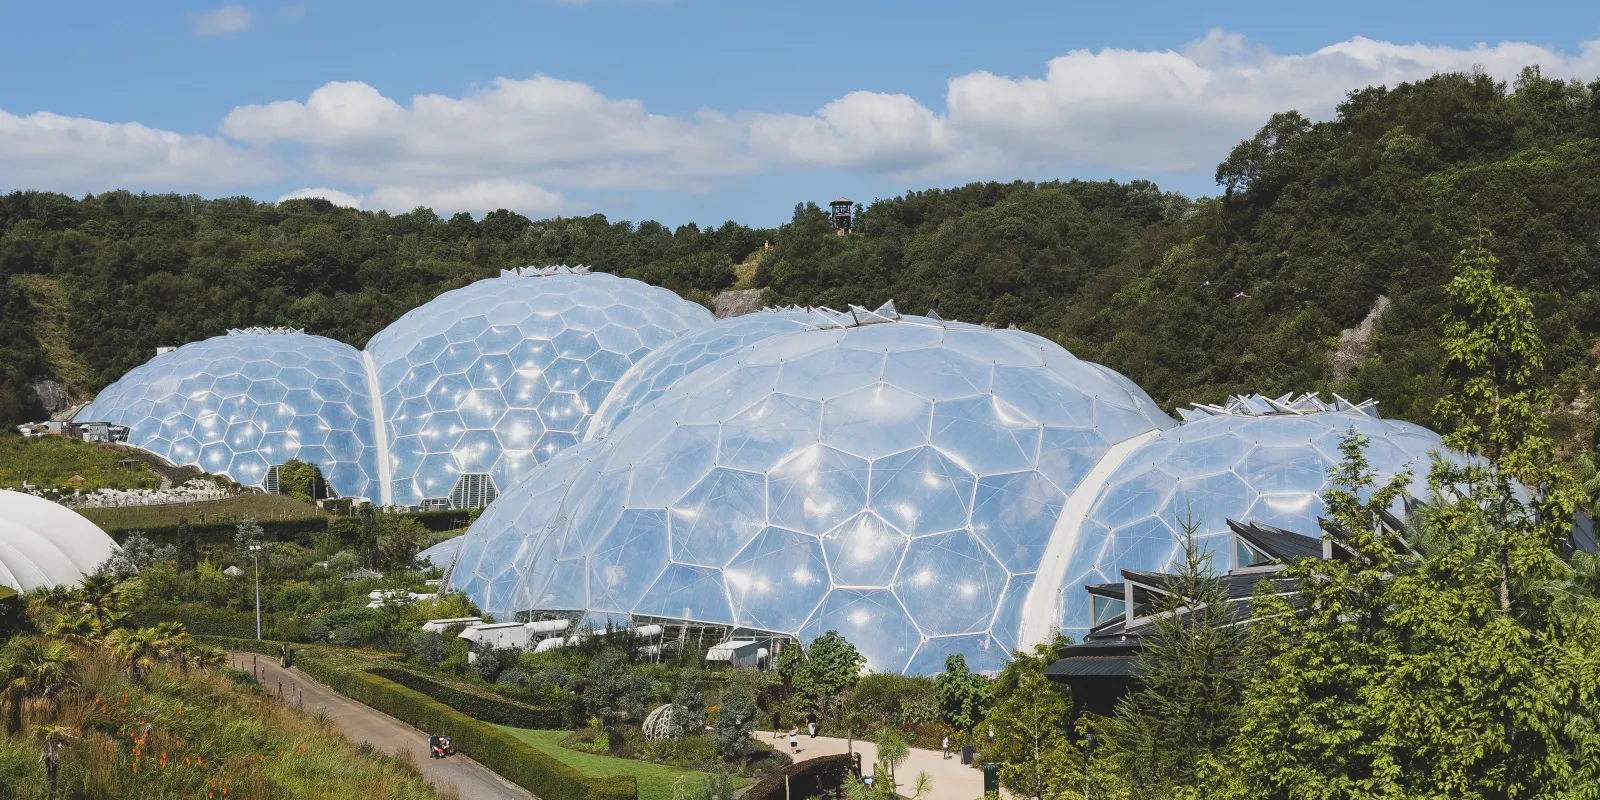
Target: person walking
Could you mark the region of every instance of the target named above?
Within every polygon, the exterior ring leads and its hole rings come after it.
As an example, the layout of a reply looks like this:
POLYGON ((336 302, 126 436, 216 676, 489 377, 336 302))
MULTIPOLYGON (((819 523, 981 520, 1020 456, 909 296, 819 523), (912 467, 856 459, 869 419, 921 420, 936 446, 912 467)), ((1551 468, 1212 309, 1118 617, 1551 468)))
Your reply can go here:
POLYGON ((808 722, 809 738, 816 738, 816 725, 815 721, 810 721, 812 722, 808 722))
POLYGON ((945 735, 942 740, 942 756, 943 760, 948 760, 950 757, 950 743, 949 736, 945 735))
POLYGON ((777 710, 773 710, 772 722, 774 730, 774 740, 781 736, 781 713, 777 710))
POLYGON ((799 745, 798 728, 791 728, 789 739, 790 741, 792 755, 800 753, 799 745))

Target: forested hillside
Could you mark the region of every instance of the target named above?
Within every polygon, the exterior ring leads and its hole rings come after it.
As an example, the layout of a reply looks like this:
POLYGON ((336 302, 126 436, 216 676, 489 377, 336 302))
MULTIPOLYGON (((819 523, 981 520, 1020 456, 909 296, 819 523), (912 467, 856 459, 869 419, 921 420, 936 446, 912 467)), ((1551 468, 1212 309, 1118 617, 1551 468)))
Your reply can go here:
POLYGON ((1353 92, 1332 121, 1312 124, 1292 110, 1276 115, 1216 169, 1221 197, 1193 201, 1144 182, 991 183, 915 192, 869 204, 852 236, 834 236, 824 211, 806 202, 776 231, 727 223, 713 230, 611 222, 602 216, 533 221, 508 211, 443 219, 425 208, 399 215, 341 209, 316 199, 278 203, 112 193, 80 200, 45 193, 16 193, 0 200, 0 417, 8 421, 38 414, 32 384, 59 369, 38 334, 44 280, 65 300, 67 344, 94 389, 148 358, 155 347, 192 341, 241 325, 292 325, 359 345, 398 315, 442 291, 520 264, 579 263, 665 285, 701 302, 735 283, 735 264, 760 256, 754 279, 769 303, 874 304, 893 297, 904 311, 1028 328, 1128 374, 1167 407, 1248 391, 1328 390, 1381 400, 1386 414, 1426 423, 1439 391, 1439 324, 1451 259, 1465 240, 1480 241, 1500 259, 1502 276, 1533 294, 1549 351, 1545 379, 1557 396, 1554 427, 1568 454, 1592 444, 1600 335, 1600 85, 1544 79, 1531 69, 1511 87, 1481 75, 1444 75, 1418 83, 1353 92), (1392 301, 1369 342, 1346 343, 1349 368, 1336 372, 1332 357, 1342 330, 1359 326, 1383 295, 1392 301))

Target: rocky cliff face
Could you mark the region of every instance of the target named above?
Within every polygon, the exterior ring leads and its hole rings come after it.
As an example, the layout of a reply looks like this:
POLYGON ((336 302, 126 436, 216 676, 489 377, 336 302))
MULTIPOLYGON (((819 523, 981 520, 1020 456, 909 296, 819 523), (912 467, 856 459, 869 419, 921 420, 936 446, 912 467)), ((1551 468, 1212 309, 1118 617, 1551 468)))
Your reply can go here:
POLYGON ((713 308, 715 315, 719 318, 725 318, 752 313, 761 310, 763 289, 725 290, 713 298, 713 308))

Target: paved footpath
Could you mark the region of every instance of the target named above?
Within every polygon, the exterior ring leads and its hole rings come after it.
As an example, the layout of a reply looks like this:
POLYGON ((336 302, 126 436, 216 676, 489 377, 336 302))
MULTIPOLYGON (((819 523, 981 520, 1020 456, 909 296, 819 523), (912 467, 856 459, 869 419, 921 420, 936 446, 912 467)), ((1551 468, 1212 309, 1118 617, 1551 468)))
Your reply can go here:
POLYGON ((253 674, 267 691, 281 694, 286 702, 298 704, 307 711, 324 710, 337 724, 339 730, 352 742, 367 742, 387 754, 409 749, 422 775, 439 791, 453 787, 463 800, 496 799, 533 800, 533 795, 460 753, 442 760, 429 758, 427 750, 427 734, 376 710, 343 696, 294 669, 281 669, 276 658, 248 653, 229 653, 231 666, 253 674))
MULTIPOLYGON (((944 759, 939 751, 911 748, 907 760, 895 771, 900 794, 909 794, 919 772, 928 772, 932 780, 932 791, 924 800, 977 800, 983 796, 983 775, 981 769, 961 764, 958 751, 953 751, 949 759, 944 759)), ((819 736, 811 739, 802 732, 799 739, 800 753, 794 757, 797 762, 824 756, 848 753, 846 739, 819 736)), ((854 751, 862 754, 863 772, 870 774, 877 757, 875 744, 858 740, 854 740, 854 751)), ((757 735, 781 752, 790 752, 787 734, 775 741, 770 730, 757 735)))

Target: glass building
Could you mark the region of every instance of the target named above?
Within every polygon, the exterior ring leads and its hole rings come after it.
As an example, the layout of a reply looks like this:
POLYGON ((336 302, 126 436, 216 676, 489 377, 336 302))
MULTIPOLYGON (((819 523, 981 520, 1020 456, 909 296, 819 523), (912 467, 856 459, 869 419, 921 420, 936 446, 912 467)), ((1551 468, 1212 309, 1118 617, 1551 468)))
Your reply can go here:
POLYGON ((562 611, 598 621, 612 616, 687 621, 810 638, 834 628, 860 647, 875 670, 937 672, 948 654, 962 652, 977 669, 997 668, 1017 642, 1023 606, 1069 498, 1108 452, 1129 439, 1175 425, 1139 388, 1118 375, 1031 334, 897 315, 887 309, 803 313, 805 326, 767 336, 683 376, 572 459, 529 474, 478 521, 449 580, 497 616, 525 610, 562 611))
POLYGON ((318 465, 334 491, 346 497, 375 497, 379 462, 369 387, 361 353, 348 345, 293 329, 249 328, 183 345, 135 368, 104 390, 74 417, 75 423, 104 422, 128 427, 128 443, 180 465, 194 466, 248 486, 266 486, 269 468, 294 459, 318 465))
POLYGON ((1072 539, 1071 555, 1059 586, 1062 607, 1045 615, 1045 624, 1057 621, 1068 635, 1080 636, 1090 628, 1091 616, 1084 585, 1118 583, 1123 569, 1160 571, 1180 557, 1185 526, 1193 528, 1197 540, 1212 552, 1213 566, 1218 572, 1249 565, 1227 544, 1233 540, 1226 521, 1272 526, 1315 537, 1320 535, 1318 521, 1330 471, 1342 460, 1339 443, 1353 431, 1367 438, 1365 454, 1380 484, 1409 470, 1411 495, 1425 498, 1432 453, 1443 449, 1439 435, 1411 423, 1379 419, 1372 403, 1324 402, 1314 396, 1268 398, 1257 396, 1231 398, 1227 404, 1182 410, 1185 423, 1152 436, 1116 465, 1079 524, 1062 533, 1072 539))
POLYGON ((380 501, 387 505, 469 506, 490 499, 529 469, 578 441, 613 385, 639 360, 684 333, 710 325, 714 317, 705 308, 658 287, 581 268, 522 268, 448 292, 409 312, 371 339, 366 352, 381 391, 382 437, 388 454, 380 501))
POLYGON ((642 360, 622 378, 591 421, 586 439, 603 438, 634 410, 653 401, 684 376, 710 363, 773 335, 794 332, 803 328, 814 312, 799 308, 769 309, 717 321, 709 327, 685 334, 642 360))

